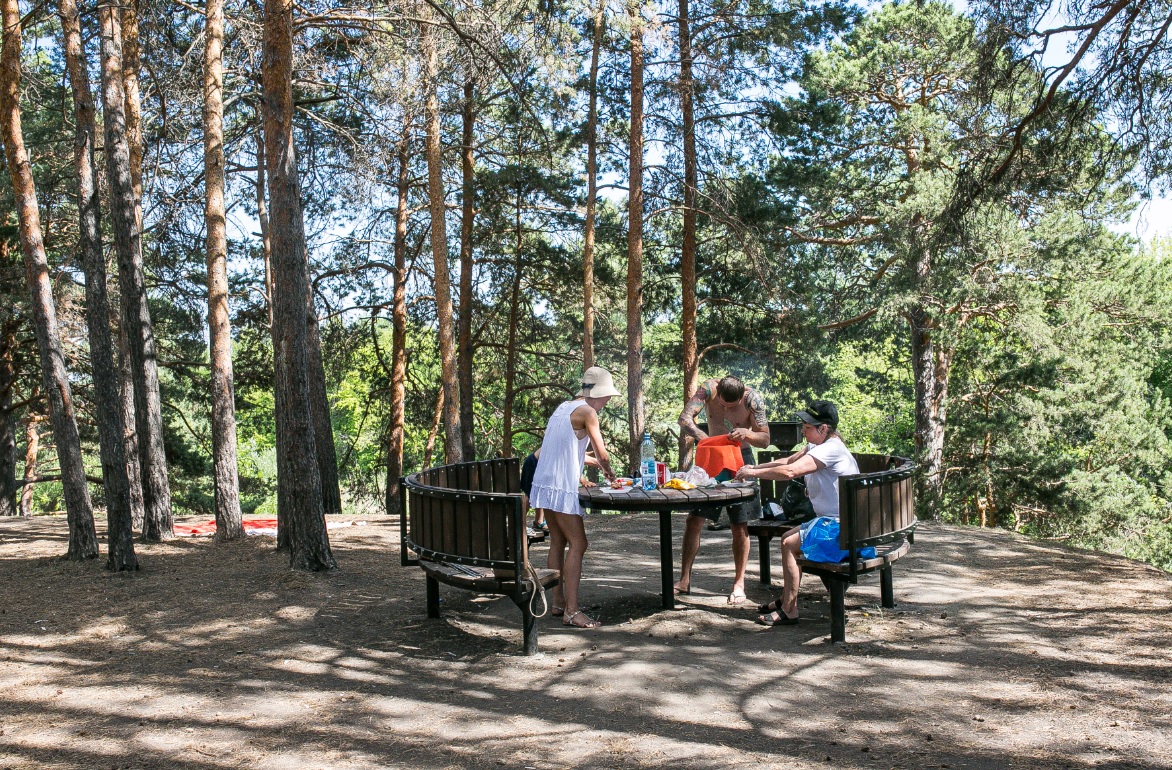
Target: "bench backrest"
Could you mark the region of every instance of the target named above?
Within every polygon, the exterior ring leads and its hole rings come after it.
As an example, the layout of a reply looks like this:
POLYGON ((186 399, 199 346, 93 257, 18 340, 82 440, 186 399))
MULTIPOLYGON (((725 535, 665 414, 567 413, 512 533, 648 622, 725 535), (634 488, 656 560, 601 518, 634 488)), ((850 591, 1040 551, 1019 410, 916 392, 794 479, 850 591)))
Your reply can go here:
POLYGON ((521 573, 527 559, 527 537, 519 485, 519 460, 505 459, 434 467, 406 477, 401 482, 401 534, 403 563, 409 564, 408 549, 423 558, 490 568, 521 573))
POLYGON ((516 457, 432 467, 417 474, 424 485, 449 489, 495 493, 520 493, 520 462, 516 457))
MULTIPOLYGON (((861 473, 842 477, 839 481, 840 513, 840 548, 850 550, 900 539, 915 526, 913 473, 916 465, 906 458, 882 454, 853 454, 861 473)), ((788 481, 760 480, 761 502, 779 501, 788 481)), ((756 457, 760 464, 795 454, 793 452, 759 451, 756 457)))
POLYGON ((890 457, 884 461, 877 455, 857 455, 861 474, 841 477, 839 481, 840 545, 844 550, 879 544, 903 538, 915 526, 913 473, 916 465, 906 458, 890 457), (870 471, 864 470, 863 458, 886 467, 870 471))

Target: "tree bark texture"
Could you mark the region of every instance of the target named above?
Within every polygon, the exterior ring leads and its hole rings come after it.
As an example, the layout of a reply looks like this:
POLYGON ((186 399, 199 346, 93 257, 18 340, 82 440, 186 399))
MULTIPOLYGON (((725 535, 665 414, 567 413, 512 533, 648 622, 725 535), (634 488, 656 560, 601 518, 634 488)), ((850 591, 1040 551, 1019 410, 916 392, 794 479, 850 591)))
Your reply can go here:
POLYGON ((19 100, 21 49, 20 17, 17 0, 0 0, 3 40, 0 46, 0 136, 3 142, 19 220, 19 236, 23 251, 37 343, 41 364, 43 387, 48 397, 50 416, 60 468, 68 521, 69 539, 67 557, 72 560, 97 558, 98 547, 90 497, 85 476, 79 436, 64 355, 58 333, 56 310, 42 234, 32 168, 23 140, 19 100))
POLYGON ((523 236, 521 215, 522 189, 518 185, 514 216, 514 263, 509 311, 508 338, 506 356, 505 395, 502 426, 504 442, 503 453, 504 457, 514 456, 513 427, 513 418, 516 400, 516 375, 517 341, 520 312, 520 293, 523 264, 522 248, 523 244, 523 236))
POLYGON ((643 177, 643 79, 644 57, 643 44, 644 24, 641 5, 637 1, 628 7, 631 21, 630 86, 631 98, 629 157, 628 250, 627 299, 627 383, 630 432, 628 452, 629 467, 637 468, 639 464, 640 444, 644 428, 642 373, 642 329, 643 177))
POLYGON ((406 366, 406 335, 407 329, 406 278, 407 229, 409 214, 409 186, 410 174, 409 163, 410 121, 406 119, 398 148, 398 167, 396 224, 394 246, 393 298, 392 311, 392 361, 388 439, 388 464, 386 490, 386 510, 389 515, 398 515, 400 511, 399 486, 403 471, 406 366))
POLYGON ((129 492, 132 527, 134 531, 141 532, 144 525, 145 514, 140 457, 134 402, 134 371, 129 352, 129 337, 119 315, 113 320, 118 332, 119 406, 121 416, 129 492))
MULTIPOLYGON (((681 263, 681 291, 682 311, 681 316, 683 383, 683 402, 687 401, 696 390, 698 383, 696 320, 697 313, 696 290, 696 227, 697 167, 695 141, 693 59, 688 0, 678 0, 678 32, 681 62, 679 84, 682 117, 684 174, 681 263)), ((679 467, 690 465, 692 438, 681 431, 679 446, 679 467)))
POLYGON ((474 110, 474 84, 470 72, 465 79, 462 106, 462 144, 461 148, 462 200, 458 334, 458 373, 460 396, 461 445, 464 461, 475 460, 475 425, 473 405, 473 379, 474 356, 472 336, 473 280, 473 228, 475 208, 475 176, 473 147, 476 116, 474 110))
MULTIPOLYGON (((909 309, 907 316, 910 328, 912 361, 915 395, 915 440, 918 464, 916 508, 919 518, 934 518, 939 515, 943 488, 943 449, 945 430, 947 392, 952 353, 934 339, 938 324, 926 303, 920 302, 909 309)), ((924 245, 927 241, 929 225, 920 214, 912 221, 911 269, 917 287, 925 286, 932 272, 933 258, 931 250, 924 245)), ((909 168, 915 171, 918 167, 909 162, 909 168)))
POLYGON ((597 133, 598 115, 598 76, 600 55, 603 39, 605 0, 600 0, 593 18, 593 39, 589 77, 589 104, 587 122, 587 192, 584 228, 583 325, 583 370, 595 366, 594 341, 594 253, 596 222, 598 137, 597 133))
POLYGON ((173 516, 163 436, 163 422, 157 363, 157 347, 148 305, 142 256, 139 216, 131 173, 131 161, 125 113, 120 25, 116 9, 108 4, 99 7, 105 150, 115 248, 118 256, 122 317, 127 333, 129 354, 133 375, 135 416, 144 504, 143 538, 149 542, 173 538, 173 516))
POLYGON ((129 151, 130 173, 134 194, 136 219, 140 232, 142 228, 142 207, 143 187, 142 172, 144 149, 141 116, 141 94, 139 74, 141 63, 138 24, 138 0, 123 0, 118 4, 121 9, 120 24, 122 47, 122 73, 126 122, 126 134, 129 151))
POLYGON ((204 94, 203 116, 204 140, 206 253, 208 292, 208 315, 211 379, 211 410, 216 538, 223 540, 233 540, 244 536, 239 496, 236 425, 234 407, 232 343, 228 294, 223 131, 223 47, 224 17, 223 0, 205 0, 204 94))
POLYGON ((264 280, 266 309, 270 330, 273 322, 272 309, 272 267, 271 262, 272 252, 265 181, 266 167, 263 127, 263 117, 258 114, 258 126, 256 136, 256 160, 257 164, 256 193, 257 215, 261 233, 262 251, 264 266, 264 280))
POLYGON ((326 528, 312 414, 308 353, 308 323, 307 302, 309 282, 293 128, 292 63, 293 33, 291 0, 265 0, 264 9, 262 73, 264 93, 265 140, 270 201, 274 295, 273 306, 274 389, 276 412, 279 516, 285 520, 289 535, 290 563, 294 568, 314 571, 335 568, 326 528))
POLYGON ((137 570, 138 564, 133 545, 133 526, 126 458, 114 346, 110 328, 110 308, 106 280, 106 265, 101 242, 99 199, 95 179, 96 112, 90 84, 76 0, 59 0, 59 10, 63 34, 63 49, 73 97, 75 125, 74 166, 78 184, 79 248, 85 279, 86 314, 95 404, 94 418, 97 422, 108 531, 108 569, 114 571, 137 570))
MULTIPOLYGON (((322 488, 323 511, 327 514, 337 514, 342 512, 342 507, 336 447, 333 431, 332 414, 329 401, 320 339, 319 320, 315 309, 311 290, 307 297, 308 372, 314 425, 315 445, 322 488)), ((308 255, 306 255, 306 266, 307 284, 309 279, 308 255)))
MULTIPOLYGON (((270 338, 273 331, 273 279, 271 231, 268 213, 268 199, 266 186, 267 166, 264 129, 264 102, 263 97, 256 106, 257 128, 255 136, 257 169, 256 182, 256 199, 261 238, 264 275, 264 292, 270 338)), ((291 551, 291 541, 287 516, 281 516, 279 509, 276 542, 277 551, 291 551)), ((278 499, 282 494, 278 488, 278 499)))
MULTIPOLYGON (((0 330, 0 517, 10 517, 16 515, 16 430, 14 410, 12 406, 13 387, 15 382, 13 359, 16 344, 15 329, 6 324, 0 330)), ((0 240, 0 262, 8 256, 2 252, 7 251, 7 240, 0 240)))
POLYGON ((442 419, 444 408, 445 391, 441 386, 438 390, 434 408, 432 420, 425 443, 423 459, 423 468, 431 467, 436 442, 442 419))
POLYGON ((24 517, 31 516, 32 499, 36 476, 36 468, 39 451, 39 432, 37 427, 38 419, 36 415, 29 415, 25 427, 24 484, 21 489, 19 508, 20 515, 24 517))
POLYGON ((443 412, 446 463, 462 462, 462 442, 460 420, 460 398, 458 380, 445 218, 445 198, 443 185, 438 86, 438 54, 433 28, 428 24, 423 24, 421 37, 425 71, 426 104, 425 109, 426 157, 428 169, 428 187, 435 290, 442 384, 445 393, 443 412))
POLYGON ((937 518, 941 512, 944 475, 943 460, 948 386, 951 364, 951 351, 933 339, 934 325, 932 317, 926 309, 918 307, 909 314, 915 396, 915 440, 918 462, 917 516, 927 519, 937 518))
MULTIPOLYGON (((140 58, 137 0, 126 0, 120 4, 121 12, 116 29, 121 33, 122 51, 121 75, 123 86, 126 135, 135 220, 140 236, 137 264, 142 264, 141 241, 143 184, 142 180, 143 140, 141 127, 140 58)), ((124 321, 119 321, 120 333, 120 363, 123 417, 132 514, 135 530, 145 532, 146 520, 143 481, 143 465, 140 459, 142 450, 134 405, 136 372, 130 352, 130 339, 124 321)))

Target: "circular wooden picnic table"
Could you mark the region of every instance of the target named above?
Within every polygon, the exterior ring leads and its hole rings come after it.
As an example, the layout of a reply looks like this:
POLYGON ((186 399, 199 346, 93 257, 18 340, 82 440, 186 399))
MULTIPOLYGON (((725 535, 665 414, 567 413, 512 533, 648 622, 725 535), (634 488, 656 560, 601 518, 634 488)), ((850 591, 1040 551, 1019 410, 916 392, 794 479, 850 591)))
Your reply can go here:
POLYGON ((679 510, 690 511, 716 508, 753 499, 759 494, 756 482, 742 482, 729 482, 713 487, 688 490, 660 489, 646 491, 637 488, 624 492, 613 492, 604 487, 579 487, 579 500, 581 505, 592 510, 610 510, 624 512, 658 512, 659 520, 662 596, 662 606, 667 609, 675 609, 674 576, 671 513, 679 510))

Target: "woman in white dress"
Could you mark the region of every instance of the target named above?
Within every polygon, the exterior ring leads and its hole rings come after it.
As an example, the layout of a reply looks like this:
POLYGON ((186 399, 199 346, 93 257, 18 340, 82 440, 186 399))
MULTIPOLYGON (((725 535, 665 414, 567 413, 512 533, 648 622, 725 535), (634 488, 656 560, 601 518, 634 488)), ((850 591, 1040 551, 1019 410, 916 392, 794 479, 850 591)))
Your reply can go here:
POLYGON ((550 542, 547 566, 561 572, 561 582, 554 590, 553 615, 563 615, 563 624, 582 628, 596 628, 600 623, 581 612, 578 596, 584 554, 588 546, 582 510, 578 501, 578 488, 588 443, 592 446, 599 466, 608 480, 615 478, 600 431, 598 413, 614 395, 619 395, 610 373, 601 367, 591 367, 583 373, 581 389, 574 400, 562 403, 548 421, 540 451, 541 460, 534 472, 530 503, 550 525, 550 542))

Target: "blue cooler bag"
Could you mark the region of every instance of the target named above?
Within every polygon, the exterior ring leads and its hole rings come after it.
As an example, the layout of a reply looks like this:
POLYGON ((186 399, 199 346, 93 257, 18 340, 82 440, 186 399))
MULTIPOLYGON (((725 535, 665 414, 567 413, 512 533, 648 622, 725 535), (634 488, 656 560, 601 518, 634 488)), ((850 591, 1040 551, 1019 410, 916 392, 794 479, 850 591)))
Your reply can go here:
MULTIPOLYGON (((808 561, 827 563, 837 563, 849 558, 849 552, 840 548, 839 543, 840 526, 837 519, 826 517, 820 517, 812 521, 805 532, 801 547, 802 554, 808 561)), ((867 559, 876 557, 876 548, 866 547, 859 551, 859 558, 867 559)))

